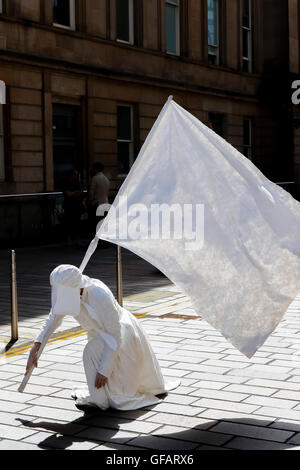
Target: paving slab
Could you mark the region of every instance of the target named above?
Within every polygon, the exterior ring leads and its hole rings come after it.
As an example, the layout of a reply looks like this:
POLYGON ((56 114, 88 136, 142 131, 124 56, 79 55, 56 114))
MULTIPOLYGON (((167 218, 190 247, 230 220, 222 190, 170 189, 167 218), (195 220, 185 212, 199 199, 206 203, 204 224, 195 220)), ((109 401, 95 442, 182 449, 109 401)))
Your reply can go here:
POLYGON ((0 443, 0 450, 2 450, 9 451, 9 450, 13 451, 17 450, 22 451, 26 451, 41 450, 36 445, 24 442, 25 441, 17 441, 5 439, 3 439, 0 443))
MULTIPOLYGON (((278 442, 285 442, 292 437, 294 433, 291 431, 287 431, 268 428, 260 427, 252 425, 248 425, 235 423, 230 423, 222 422, 211 428, 211 432, 212 431, 216 433, 229 434, 237 436, 241 436, 255 438, 259 438, 264 440, 268 440, 278 442)), ((300 442, 296 442, 299 444, 300 442)))
POLYGON ((267 451, 273 450, 271 451, 287 450, 293 448, 290 445, 281 443, 267 441, 255 439, 251 439, 240 437, 238 437, 231 440, 226 446, 231 449, 240 450, 262 450, 267 451))

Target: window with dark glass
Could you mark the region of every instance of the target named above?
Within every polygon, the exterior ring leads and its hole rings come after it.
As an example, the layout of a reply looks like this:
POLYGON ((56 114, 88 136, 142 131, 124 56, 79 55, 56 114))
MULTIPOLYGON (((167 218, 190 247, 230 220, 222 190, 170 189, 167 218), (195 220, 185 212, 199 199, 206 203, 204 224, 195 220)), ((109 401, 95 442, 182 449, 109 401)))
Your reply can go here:
POLYGON ((242 67, 244 72, 252 72, 252 14, 251 16, 252 8, 252 0, 242 0, 242 67))
POLYGON ((134 0, 117 0, 116 3, 117 25, 117 39, 130 44, 134 44, 134 0))
POLYGON ((61 191, 63 188, 66 176, 70 170, 75 169, 81 174, 84 166, 83 157, 83 153, 80 149, 81 143, 79 112, 79 107, 71 105, 66 105, 54 103, 53 106, 53 154, 54 176, 54 189, 61 191))
POLYGON ((219 113, 210 112, 209 115, 209 122, 211 126, 212 130, 222 137, 224 137, 224 115, 219 113))
POLYGON ((243 152, 246 157, 251 160, 252 160, 253 154, 253 126, 252 121, 250 118, 246 118, 243 122, 243 152))
POLYGON ((66 28, 75 29, 75 0, 52 0, 53 10, 53 23, 56 25, 61 26, 66 28))
POLYGON ((5 177, 5 169, 4 150, 4 138, 3 119, 4 109, 4 105, 0 104, 0 181, 4 181, 5 177))
POLYGON ((118 155, 118 174, 128 174, 131 167, 134 161, 134 150, 133 127, 133 112, 131 106, 121 106, 121 105, 117 107, 117 123, 118 155))
POLYGON ((178 55, 180 54, 180 0, 166 0, 165 10, 166 32, 166 52, 171 54, 178 55))
POLYGON ((220 25, 219 16, 219 0, 207 0, 207 9, 208 19, 207 17, 208 25, 208 55, 209 63, 213 65, 218 65, 220 60, 219 47, 219 23, 220 25))

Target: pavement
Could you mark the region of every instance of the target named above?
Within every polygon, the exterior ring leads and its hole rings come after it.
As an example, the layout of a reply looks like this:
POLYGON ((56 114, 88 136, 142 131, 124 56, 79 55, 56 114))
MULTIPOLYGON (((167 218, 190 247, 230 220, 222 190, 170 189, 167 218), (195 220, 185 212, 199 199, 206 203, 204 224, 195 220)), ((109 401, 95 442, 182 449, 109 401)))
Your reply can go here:
MULTIPOLYGON (((300 450, 300 296, 296 298, 279 326, 250 361, 239 353, 213 328, 194 312, 187 298, 167 279, 147 263, 124 250, 123 261, 125 307, 138 317, 149 338, 166 378, 181 378, 181 386, 167 395, 158 405, 135 411, 100 410, 92 414, 86 414, 76 409, 70 395, 74 385, 85 381, 82 363, 82 352, 86 342, 85 333, 69 320, 48 344, 24 394, 18 394, 17 389, 22 379, 30 345, 49 310, 50 294, 48 279, 50 270, 62 262, 79 265, 85 250, 56 246, 19 251, 17 255, 20 326, 20 340, 7 353, 0 355, 0 450, 31 450, 54 449, 77 450, 180 450, 184 452, 200 450, 300 450)), ((3 347, 9 339, 9 258, 7 253, 0 251, 0 299, 1 339, 3 347)), ((102 278, 115 293, 115 248, 97 251, 87 271, 89 275, 102 278)))

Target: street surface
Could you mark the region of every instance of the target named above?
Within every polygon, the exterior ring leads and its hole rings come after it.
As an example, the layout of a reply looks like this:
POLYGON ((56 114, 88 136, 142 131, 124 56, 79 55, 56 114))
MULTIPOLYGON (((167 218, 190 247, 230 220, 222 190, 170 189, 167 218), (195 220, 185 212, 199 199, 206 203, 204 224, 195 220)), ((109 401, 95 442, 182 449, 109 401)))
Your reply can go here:
MULTIPOLYGON (((19 340, 8 353, 0 355, 0 450, 8 449, 125 450, 141 449, 162 450, 227 450, 231 449, 270 450, 300 450, 300 297, 294 301, 284 319, 262 348, 249 360, 237 351, 213 328, 195 314, 188 300, 169 280, 147 263, 128 252, 123 251, 124 293, 124 306, 138 317, 148 335, 166 378, 180 377, 182 386, 173 391, 156 406, 132 412, 112 410, 85 415, 76 409, 70 396, 73 384, 85 382, 82 361, 82 352, 86 341, 85 334, 71 318, 67 319, 46 348, 24 394, 16 393, 22 378, 27 360, 28 350, 49 311, 50 305, 49 274, 53 268, 62 263, 79 265, 84 254, 84 248, 77 249, 60 246, 20 250, 17 254, 17 267, 19 314, 19 340)), ((2 352, 9 341, 10 327, 9 252, 0 252, 0 331, 2 352)), ((105 250, 97 250, 88 267, 86 274, 102 279, 116 294, 115 249, 111 247, 105 250)))

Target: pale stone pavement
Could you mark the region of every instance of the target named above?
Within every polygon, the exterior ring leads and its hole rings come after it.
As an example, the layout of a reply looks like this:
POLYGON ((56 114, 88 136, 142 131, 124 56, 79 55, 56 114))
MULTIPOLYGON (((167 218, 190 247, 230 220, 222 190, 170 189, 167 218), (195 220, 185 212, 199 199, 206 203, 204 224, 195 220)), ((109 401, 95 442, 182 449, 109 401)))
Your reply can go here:
MULTIPOLYGON (((232 347, 221 335, 193 312, 186 298, 167 280, 145 263, 125 252, 127 285, 125 281, 126 307, 138 316, 148 335, 166 377, 181 377, 181 387, 173 391, 156 406, 133 412, 121 412, 113 410, 86 415, 76 409, 70 395, 74 383, 84 382, 82 353, 86 340, 84 335, 58 340, 47 346, 24 395, 16 392, 23 375, 28 352, 0 358, 0 449, 32 449, 103 450, 122 449, 179 450, 183 451, 244 449, 257 450, 300 450, 300 297, 296 299, 277 329, 250 361, 232 347)), ((22 274, 30 292, 26 297, 26 288, 18 286, 24 299, 21 303, 22 315, 20 329, 27 336, 22 338, 23 344, 31 340, 47 313, 50 291, 46 285, 47 271, 56 265, 61 253, 60 249, 50 248, 50 252, 38 250, 38 256, 31 254, 31 266, 24 269, 30 253, 19 255, 22 274), (37 259, 43 266, 41 275, 35 272, 37 259), (38 293, 38 298, 33 297, 34 309, 30 303, 30 297, 38 293), (30 284, 30 277, 35 271, 34 282, 30 284)), ((113 250, 101 250, 101 268, 96 256, 90 269, 90 275, 99 274, 104 265, 106 281, 114 291, 112 260, 113 250)), ((3 267, 1 271, 1 310, 7 317, 6 279, 3 267)), ((4 319, 1 327, 4 341, 9 330, 4 319)), ((78 263, 73 254, 65 253, 66 262, 78 263)), ((66 323, 65 328, 74 328, 74 324, 66 323)))

